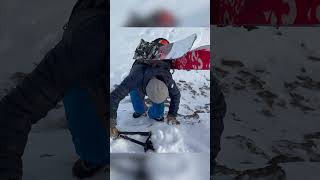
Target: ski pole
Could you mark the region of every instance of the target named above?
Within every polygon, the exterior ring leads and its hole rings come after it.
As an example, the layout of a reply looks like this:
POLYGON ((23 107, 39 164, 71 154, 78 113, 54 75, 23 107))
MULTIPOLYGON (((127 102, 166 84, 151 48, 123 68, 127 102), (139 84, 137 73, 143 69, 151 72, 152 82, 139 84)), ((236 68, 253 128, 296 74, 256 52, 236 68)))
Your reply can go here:
POLYGON ((155 150, 152 143, 151 139, 152 133, 150 132, 125 132, 119 131, 118 133, 118 137, 120 137, 124 139, 128 140, 132 142, 142 146, 144 147, 144 151, 147 152, 149 150, 155 151, 155 150), (133 135, 148 136, 146 142, 144 143, 142 142, 129 137, 126 135, 133 135))
POLYGON ((120 137, 124 139, 128 140, 139 145, 140 145, 144 147, 144 151, 147 152, 149 150, 155 151, 155 150, 150 139, 151 137, 151 133, 150 135, 147 139, 145 143, 139 141, 134 139, 122 134, 119 134, 119 138, 120 137))
POLYGON ((120 134, 129 135, 135 135, 148 136, 152 133, 150 132, 123 132, 119 131, 118 133, 120 134))
POLYGON ((131 138, 127 136, 121 134, 118 136, 124 139, 128 140, 134 143, 138 144, 142 146, 145 146, 145 143, 139 141, 131 138))

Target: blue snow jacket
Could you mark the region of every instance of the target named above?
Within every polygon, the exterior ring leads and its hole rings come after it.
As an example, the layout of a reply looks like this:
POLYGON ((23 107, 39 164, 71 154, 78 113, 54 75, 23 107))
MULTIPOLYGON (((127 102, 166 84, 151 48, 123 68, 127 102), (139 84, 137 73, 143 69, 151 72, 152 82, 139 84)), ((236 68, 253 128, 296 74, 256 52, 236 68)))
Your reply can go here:
POLYGON ((120 101, 128 95, 130 91, 134 89, 138 89, 141 93, 145 95, 146 91, 145 89, 150 79, 154 77, 158 79, 163 81, 167 85, 169 92, 170 101, 170 105, 168 114, 173 116, 177 116, 177 112, 178 112, 181 94, 175 82, 172 78, 172 74, 170 72, 170 65, 166 62, 158 62, 153 65, 141 63, 136 61, 132 67, 128 76, 111 92, 110 99, 110 120, 111 118, 110 126, 113 127, 116 125, 117 111, 120 101))

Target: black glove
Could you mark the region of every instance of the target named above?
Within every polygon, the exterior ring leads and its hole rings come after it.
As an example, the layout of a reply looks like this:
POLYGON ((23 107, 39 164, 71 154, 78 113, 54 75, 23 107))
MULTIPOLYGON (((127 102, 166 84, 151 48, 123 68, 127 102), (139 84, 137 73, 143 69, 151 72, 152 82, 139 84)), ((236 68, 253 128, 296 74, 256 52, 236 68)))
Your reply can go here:
POLYGON ((168 114, 166 120, 167 124, 177 125, 181 124, 180 123, 176 118, 175 116, 168 114))
POLYGON ((119 134, 119 132, 117 128, 116 127, 112 127, 111 129, 110 127, 110 137, 113 138, 117 137, 119 134))

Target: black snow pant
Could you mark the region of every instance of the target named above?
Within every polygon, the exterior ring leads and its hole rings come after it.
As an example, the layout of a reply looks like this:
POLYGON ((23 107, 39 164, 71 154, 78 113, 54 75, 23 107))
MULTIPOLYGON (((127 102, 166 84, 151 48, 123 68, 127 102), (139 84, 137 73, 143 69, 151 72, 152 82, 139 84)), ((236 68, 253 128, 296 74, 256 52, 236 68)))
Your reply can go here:
MULTIPOLYGON (((104 11, 84 20, 80 20, 74 15, 74 21, 69 21, 68 27, 65 31, 61 41, 51 50, 45 56, 38 66, 19 84, 4 97, 0 102, 0 179, 12 178, 20 180, 22 176, 22 157, 32 125, 47 115, 48 111, 54 108, 58 102, 62 100, 65 92, 74 87, 80 87, 87 88, 89 92, 93 92, 93 98, 98 107, 101 116, 106 116, 107 112, 105 105, 108 100, 104 97, 104 93, 109 91, 106 87, 107 61, 107 47, 108 49, 107 37, 108 19, 104 11)), ((109 123, 103 122, 105 128, 109 123)), ((106 120, 106 117, 100 119, 106 120)))

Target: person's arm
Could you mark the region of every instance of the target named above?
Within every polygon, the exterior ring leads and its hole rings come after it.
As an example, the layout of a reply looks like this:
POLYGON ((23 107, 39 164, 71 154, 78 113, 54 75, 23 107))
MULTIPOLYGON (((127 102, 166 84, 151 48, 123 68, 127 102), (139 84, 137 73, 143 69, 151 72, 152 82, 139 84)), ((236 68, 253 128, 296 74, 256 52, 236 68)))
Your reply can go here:
POLYGON ((172 80, 169 84, 168 88, 169 92, 169 96, 171 100, 170 103, 168 114, 169 116, 176 117, 178 113, 180 101, 181 96, 180 91, 177 86, 174 80, 172 80))
POLYGON ((117 112, 120 101, 126 97, 129 93, 130 91, 136 87, 137 87, 139 82, 142 82, 142 74, 137 74, 140 73, 133 70, 131 70, 130 74, 111 92, 110 97, 110 126, 111 128, 115 127, 117 123, 116 120, 117 116, 117 112))

